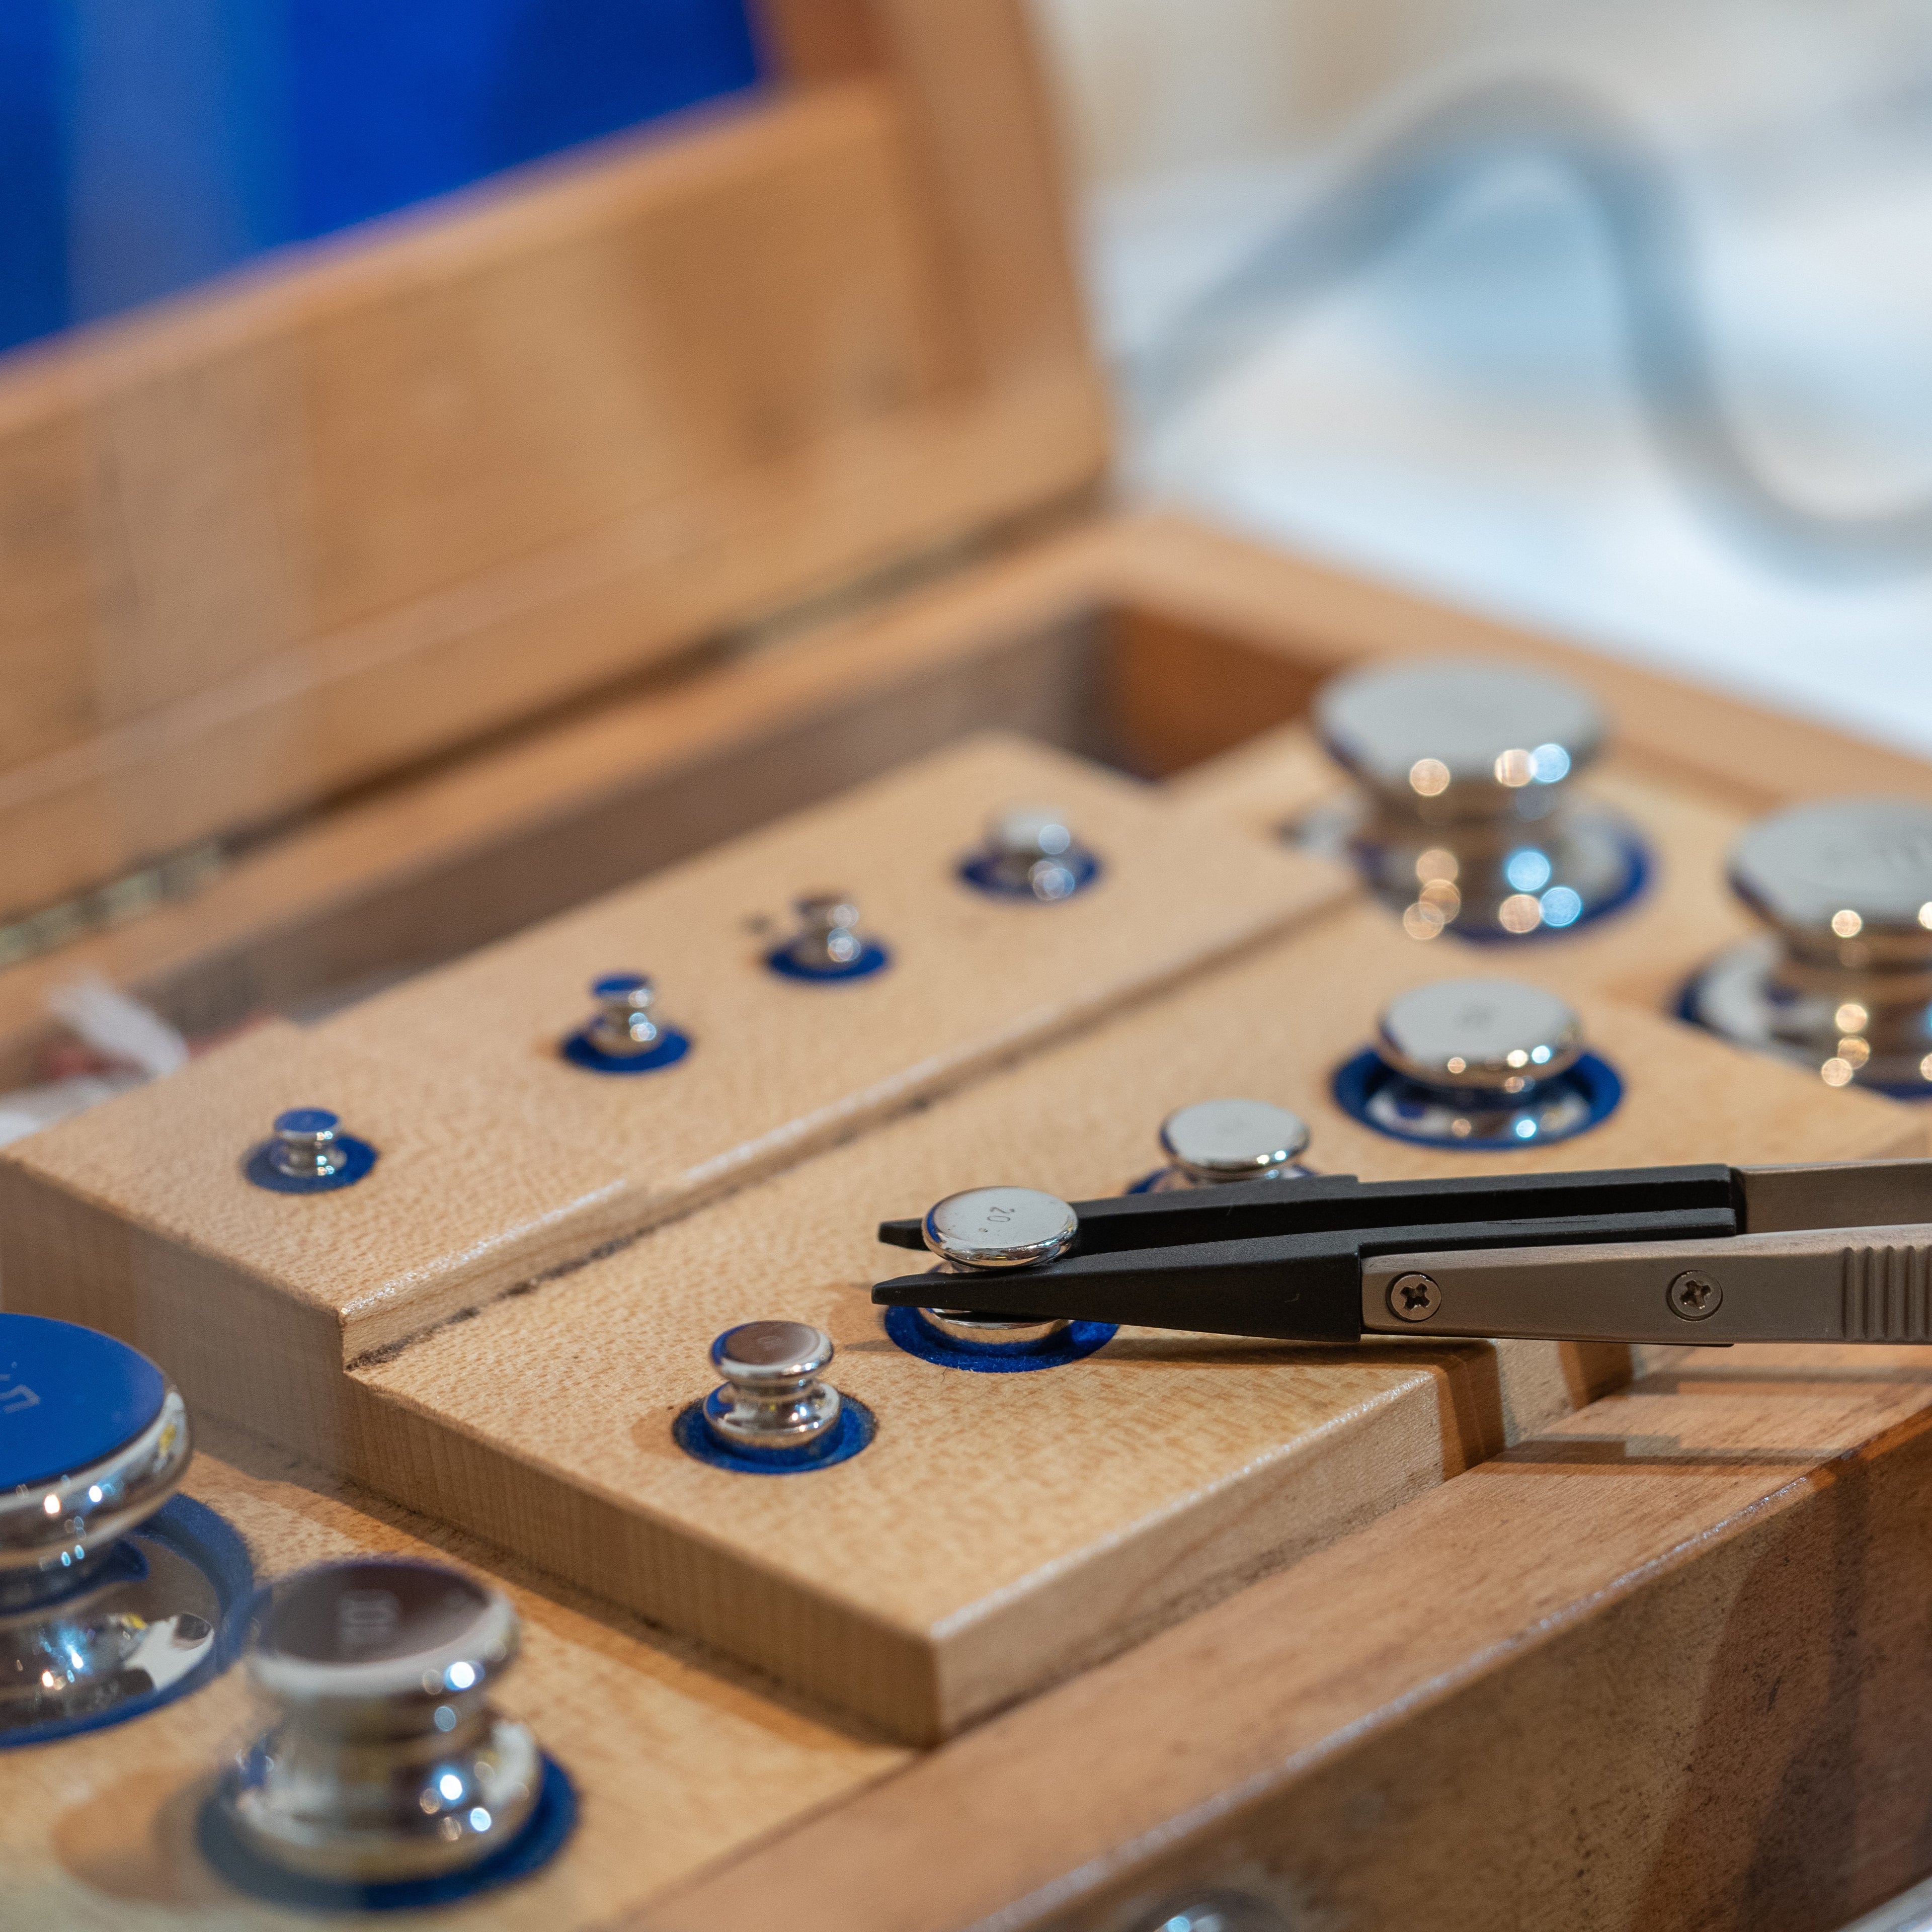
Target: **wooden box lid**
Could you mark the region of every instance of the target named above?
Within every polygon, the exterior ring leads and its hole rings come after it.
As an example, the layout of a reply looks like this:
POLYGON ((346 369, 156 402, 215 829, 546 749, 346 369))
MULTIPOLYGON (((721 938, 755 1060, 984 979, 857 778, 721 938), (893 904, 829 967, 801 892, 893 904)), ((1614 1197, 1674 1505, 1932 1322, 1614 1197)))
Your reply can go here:
POLYGON ((95 887, 207 838, 273 823, 370 780, 514 724, 807 598, 1072 496, 1099 476, 1108 454, 1102 388, 1088 351, 1066 238, 1050 125, 1018 0, 763 0, 775 77, 754 97, 580 152, 9 360, 0 376, 0 922, 95 887))

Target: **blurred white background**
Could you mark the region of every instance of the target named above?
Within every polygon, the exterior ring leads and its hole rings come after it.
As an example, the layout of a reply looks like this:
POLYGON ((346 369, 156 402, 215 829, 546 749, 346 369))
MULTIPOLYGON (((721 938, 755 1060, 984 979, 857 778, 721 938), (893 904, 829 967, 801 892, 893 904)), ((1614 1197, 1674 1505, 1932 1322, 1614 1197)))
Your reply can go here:
MULTIPOLYGON (((1034 0, 1061 85, 1082 180, 1095 314, 1124 381, 1190 302, 1292 212, 1362 128, 1486 75, 1546 74, 1591 86, 1633 117, 1677 170, 1695 224, 1697 298, 1728 398, 1756 464, 1795 499, 1827 509, 1882 508, 1932 494, 1932 0, 1034 0)), ((1126 483, 1138 496, 1180 502, 1272 540, 1932 754, 1932 565, 1870 578, 1828 573, 1744 543, 1691 502, 1658 452, 1630 377, 1613 268, 1576 193, 1551 170, 1510 165, 1361 274, 1302 305, 1184 406, 1130 425, 1126 483)))

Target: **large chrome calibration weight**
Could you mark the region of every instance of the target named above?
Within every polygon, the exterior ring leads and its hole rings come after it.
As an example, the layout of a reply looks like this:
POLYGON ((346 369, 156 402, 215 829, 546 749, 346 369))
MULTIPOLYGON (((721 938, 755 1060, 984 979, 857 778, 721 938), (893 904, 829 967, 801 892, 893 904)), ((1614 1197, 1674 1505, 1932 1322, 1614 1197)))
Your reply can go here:
POLYGON ((1629 827, 1605 812, 1574 798, 1570 782, 1598 754, 1605 738, 1604 720, 1588 693, 1559 679, 1504 665, 1469 662, 1406 664, 1365 670, 1333 680, 1318 698, 1316 719, 1326 747, 1362 788, 1358 798, 1313 816, 1301 830, 1308 843, 1351 855, 1377 895, 1399 910, 1411 936, 1429 940, 1445 932, 1504 941, 1568 928, 1620 905, 1638 890, 1646 869, 1642 848, 1629 827))

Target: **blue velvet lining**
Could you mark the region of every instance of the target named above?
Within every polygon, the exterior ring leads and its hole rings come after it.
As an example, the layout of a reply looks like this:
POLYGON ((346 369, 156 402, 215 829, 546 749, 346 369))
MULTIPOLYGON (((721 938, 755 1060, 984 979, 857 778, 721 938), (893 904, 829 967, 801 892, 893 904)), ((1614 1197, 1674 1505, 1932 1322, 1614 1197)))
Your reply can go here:
MULTIPOLYGON (((991 896, 1036 904, 1062 904, 1065 902, 1040 900, 1028 884, 1013 884, 999 869, 999 859, 994 854, 978 854, 960 862, 958 875, 973 888, 991 896)), ((1100 860, 1092 853, 1078 850, 1064 856, 1062 861, 1075 875, 1075 886, 1067 898, 1076 896, 1094 883, 1103 870, 1100 860)))
POLYGON ((1008 1374, 1067 1366, 1097 1352, 1115 1336, 1117 1324, 1078 1321, 1044 1341, 1024 1347, 976 1346, 943 1341, 920 1319, 917 1309, 902 1306, 886 1309, 884 1322, 888 1336, 901 1349, 940 1366, 980 1373, 1008 1374))
POLYGON ((665 1028, 658 1045, 644 1054, 626 1056, 607 1054, 592 1043, 586 1031, 572 1035, 562 1043, 559 1051, 566 1060, 586 1070, 606 1075, 638 1075, 664 1070, 683 1060, 692 1046, 688 1036, 674 1028, 665 1028))
POLYGON ((244 1174, 251 1184, 262 1189, 290 1194, 312 1194, 340 1190, 355 1184, 370 1172, 379 1158, 377 1151, 370 1143, 350 1136, 338 1136, 333 1144, 346 1156, 344 1165, 331 1174, 307 1177, 286 1174, 274 1165, 271 1157, 273 1142, 264 1142, 252 1150, 244 1161, 244 1174))
POLYGON ((764 1475, 795 1474, 821 1469, 851 1459, 868 1446, 877 1432, 876 1418, 866 1405, 842 1391, 841 1418, 829 1438, 797 1450, 764 1456, 742 1453, 719 1443, 705 1424, 702 1402, 689 1404, 674 1421, 672 1433, 678 1445, 694 1458, 736 1473, 764 1475))
POLYGON ((1369 1100, 1391 1082, 1410 1085, 1421 1096, 1430 1090, 1392 1070, 1372 1049, 1366 1049, 1336 1069, 1331 1086, 1336 1103, 1358 1122, 1386 1137, 1414 1144, 1460 1150, 1496 1151, 1551 1144, 1574 1137, 1599 1124, 1614 1110, 1623 1096, 1622 1080, 1610 1065, 1595 1054, 1584 1054, 1571 1067, 1544 1084, 1551 1088, 1566 1085, 1583 1095, 1588 1109, 1582 1120, 1562 1132, 1540 1133, 1531 1142, 1513 1136, 1455 1138, 1400 1132, 1370 1115, 1369 1100))
POLYGON ((867 942, 856 958, 842 964, 812 967, 800 964, 784 946, 775 949, 766 956, 766 964, 771 970, 782 976, 808 983, 836 983, 868 977, 883 970, 891 962, 889 950, 875 942, 867 942))

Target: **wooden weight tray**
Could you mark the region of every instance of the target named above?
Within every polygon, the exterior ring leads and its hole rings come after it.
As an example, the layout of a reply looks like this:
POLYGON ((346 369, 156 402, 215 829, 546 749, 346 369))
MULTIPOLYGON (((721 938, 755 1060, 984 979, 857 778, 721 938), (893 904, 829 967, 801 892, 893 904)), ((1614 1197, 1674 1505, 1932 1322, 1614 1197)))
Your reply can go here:
MULTIPOLYGON (((289 1013, 166 1082, 24 1146, 8 1165, 7 1299, 115 1326, 170 1363, 198 1400, 304 1448, 320 1469, 223 1433, 190 1480, 249 1532, 261 1568, 410 1537, 510 1578, 531 1627, 529 1658, 505 1690, 584 1784, 584 1836, 548 1876, 450 1916, 476 1924, 1052 1924, 1138 1932, 1206 1890, 1246 1893, 1292 1924, 1831 1928, 1924 1870, 1925 1372, 1913 1351, 1736 1351, 1721 1360, 1519 1344, 1322 1351, 1139 1334, 1044 1376, 956 1377, 892 1351, 872 1324, 871 1222, 1006 1168, 1078 1195, 1142 1172, 1168 1106, 1258 1081, 1314 1120, 1319 1164, 1393 1174, 1444 1161, 1363 1133, 1328 1106, 1324 1076, 1388 991, 1444 970, 1513 970, 1564 989, 1631 1082, 1623 1110, 1592 1136, 1513 1162, 1806 1158, 1923 1148, 1924 1116, 1718 1046, 1664 1016, 1683 974, 1740 929, 1717 862, 1739 824, 1793 799, 1873 789, 1932 796, 1927 767, 1166 518, 1095 514, 1108 452, 1100 380, 1082 331, 1040 88, 1012 0, 767 0, 776 77, 757 98, 25 359, 0 378, 0 651, 17 698, 0 718, 0 958, 48 949, 0 969, 0 1075, 25 1078, 49 1040, 48 988, 92 968, 200 1034, 289 1013), (1521 952, 1410 943, 1342 876, 1280 848, 1280 824, 1333 787, 1299 723, 1323 677, 1368 658, 1475 654, 1566 670, 1604 700, 1616 746, 1586 782, 1646 824, 1665 862, 1650 897, 1621 919, 1521 952), (801 887, 852 885, 909 969, 944 922, 944 866, 993 800, 933 784, 989 758, 1072 784, 1125 871, 1015 978, 968 934, 947 1005, 757 1060, 758 945, 801 887), (837 1372, 887 1424, 864 1458, 750 1498, 664 1447, 668 1415, 706 1384, 703 1346, 729 1319, 774 1312, 822 1318, 843 1345, 837 1372), (593 972, 636 965, 734 1082, 650 1124, 555 1086, 549 1052, 593 972), (340 1196, 334 1240, 278 1240, 233 1191, 235 1154, 311 1078, 384 1150, 388 1215, 340 1196), (839 826, 928 865, 837 878, 817 862, 839 826), (201 840, 219 868, 195 895, 120 920, 201 840), (356 1470, 424 1516, 343 1489, 356 1470)), ((50 1924, 258 1923, 184 1852, 178 1821, 241 1713, 238 1678, 141 1722, 0 1763, 16 1873, 50 1924)))
MULTIPOLYGON (((494 1700, 566 1762, 580 1793, 579 1822, 566 1853, 526 1882, 430 1912, 386 1912, 383 1923, 484 1924, 508 1932, 550 1932, 606 1924, 642 1900, 746 1848, 772 1830, 902 1766, 908 1752, 718 1666, 621 1614, 518 1566, 444 1526, 409 1514, 256 1438, 204 1425, 185 1491, 219 1512, 246 1538, 259 1576, 279 1576, 326 1559, 392 1554, 458 1564, 508 1592, 521 1619, 523 1652, 494 1700)), ((194 1827, 218 1761, 265 1730, 269 1715, 236 1669, 212 1685, 130 1724, 0 1758, 0 1852, 6 1870, 6 1923, 89 1932, 163 1932, 185 1926, 236 1932, 357 1922, 264 1902, 235 1889, 201 1858, 194 1827)))

